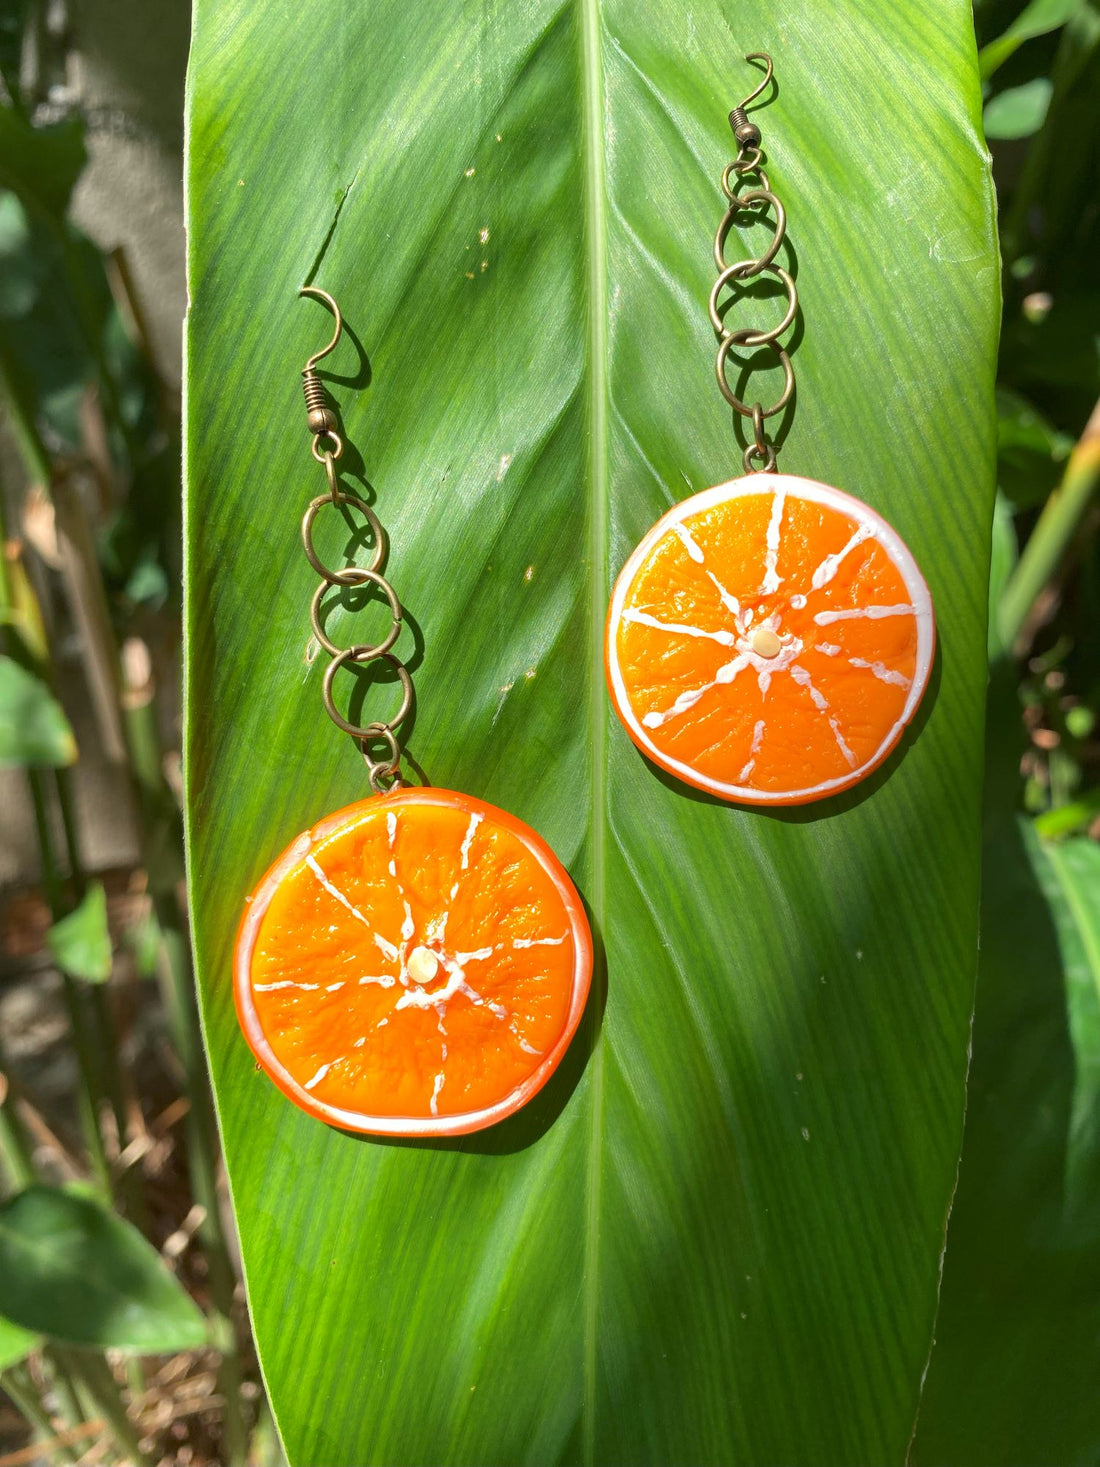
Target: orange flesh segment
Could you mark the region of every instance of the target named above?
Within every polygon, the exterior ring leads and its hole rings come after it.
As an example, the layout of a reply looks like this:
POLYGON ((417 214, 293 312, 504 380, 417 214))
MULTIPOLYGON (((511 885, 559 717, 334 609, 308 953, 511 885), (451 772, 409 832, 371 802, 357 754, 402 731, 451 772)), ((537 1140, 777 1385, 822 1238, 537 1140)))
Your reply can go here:
POLYGON ((651 758, 703 788, 747 802, 798 803, 850 786, 879 764, 899 737, 927 682, 934 639, 930 598, 915 565, 893 530, 867 507, 834 489, 786 476, 767 477, 768 490, 743 479, 696 497, 704 506, 673 523, 660 522, 625 569, 613 599, 608 628, 608 666, 613 698, 630 734, 651 758))
POLYGON ((270 893, 255 935, 246 981, 262 1037, 293 1082, 320 1104, 365 1118, 454 1118, 497 1105, 531 1082, 575 1020, 578 967, 579 902, 572 911, 546 862, 555 860, 535 834, 488 805, 459 796, 452 806, 410 791, 365 802, 283 871, 270 893))

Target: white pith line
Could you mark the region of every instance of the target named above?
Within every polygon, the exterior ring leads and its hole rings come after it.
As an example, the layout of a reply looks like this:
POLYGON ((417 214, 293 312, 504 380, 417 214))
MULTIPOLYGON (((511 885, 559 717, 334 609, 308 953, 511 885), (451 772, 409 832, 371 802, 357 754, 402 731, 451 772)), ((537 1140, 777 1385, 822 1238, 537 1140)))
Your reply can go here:
POLYGON ((896 671, 889 668, 881 661, 872 662, 861 658, 853 657, 847 659, 852 667, 869 670, 880 681, 908 690, 911 685, 911 679, 896 671))
POLYGON ((432 1115, 438 1115, 438 1097, 443 1087, 445 1080, 445 1075, 442 1072, 435 1074, 432 1095, 430 1099, 430 1110, 432 1115))
POLYGON ((371 931, 374 942, 388 959, 394 961, 398 960, 398 951, 395 946, 375 931, 368 920, 328 878, 311 852, 306 858, 306 864, 326 891, 357 919, 371 931))
POLYGON ((659 630, 664 630, 694 637, 713 640, 725 646, 735 646, 736 636, 727 630, 708 631, 685 624, 664 622, 646 612, 631 609, 623 612, 623 619, 659 630))
POLYGON ((822 588, 834 579, 842 562, 853 549, 870 538, 874 538, 874 530, 872 526, 864 524, 859 526, 846 544, 839 552, 826 556, 814 572, 811 581, 811 587, 816 590, 822 588))
POLYGON ((318 991, 322 985, 286 980, 282 980, 269 983, 253 983, 254 992, 268 992, 287 989, 294 989, 304 991, 318 991))
POLYGON ((706 568, 706 573, 718 592, 724 606, 735 618, 739 618, 741 613, 739 600, 726 590, 712 571, 706 568))
POLYGON ((516 1039, 521 1049, 525 1052, 532 1055, 539 1055, 544 1053, 528 1043, 519 1033, 515 1026, 514 1019, 509 1025, 510 1031, 516 1039))
POLYGON ((836 720, 832 715, 828 701, 813 684, 809 672, 798 664, 792 664, 789 670, 793 680, 807 690, 815 707, 821 712, 825 713, 837 744, 842 754, 852 769, 856 764, 856 757, 846 743, 841 733, 836 720))
POLYGON ((675 529, 689 556, 695 563, 702 564, 704 560, 704 553, 687 528, 682 522, 677 522, 675 529))
POLYGON ((460 871, 468 871, 469 863, 469 855, 471 847, 477 829, 484 817, 479 813, 475 812, 471 816, 460 850, 460 871))
POLYGON ((771 514, 765 540, 765 572, 761 590, 761 594, 771 594, 778 590, 781 580, 777 573, 777 560, 780 541, 780 530, 783 510, 785 502, 785 491, 779 490, 774 494, 771 514))
POLYGON ((305 1089, 310 1090, 314 1088, 327 1074, 333 1066, 340 1063, 346 1056, 342 1055, 337 1058, 320 1066, 315 1073, 304 1085, 305 1089))
POLYGON ((739 782, 744 782, 751 773, 755 763, 755 757, 761 745, 766 727, 765 720, 761 719, 755 722, 752 742, 750 748, 750 756, 739 775, 739 782))
POLYGON ((815 614, 813 619, 816 624, 822 626, 829 625, 840 621, 867 618, 874 620, 901 615, 916 615, 916 608, 911 604, 899 604, 895 605, 879 605, 843 610, 823 611, 815 614))
POLYGON ((704 695, 714 687, 731 683, 744 668, 750 665, 748 658, 739 654, 736 658, 721 667, 712 681, 697 689, 692 689, 680 694, 671 706, 663 711, 652 711, 644 716, 642 723, 649 728, 658 728, 671 718, 688 710, 697 704, 704 695))

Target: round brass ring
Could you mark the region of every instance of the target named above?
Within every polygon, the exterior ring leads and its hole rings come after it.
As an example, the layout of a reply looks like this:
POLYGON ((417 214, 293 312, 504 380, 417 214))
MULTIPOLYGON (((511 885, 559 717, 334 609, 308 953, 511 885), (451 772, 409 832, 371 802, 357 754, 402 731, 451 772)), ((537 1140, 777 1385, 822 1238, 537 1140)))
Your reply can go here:
POLYGON ((380 660, 385 660, 397 671, 402 690, 402 699, 397 714, 387 722, 375 721, 365 726, 354 725, 337 711, 332 694, 332 684, 337 671, 352 662, 359 663, 375 660, 356 656, 357 649, 349 648, 338 653, 325 671, 322 688, 322 694, 325 710, 334 723, 344 731, 361 740, 376 734, 383 729, 392 732, 407 717, 412 705, 413 687, 411 678, 404 664, 390 652, 382 653, 380 660))
POLYGON ((337 433, 330 430, 314 436, 311 445, 311 451, 316 460, 320 463, 324 462, 326 457, 330 456, 334 459, 338 459, 343 453, 343 441, 337 433), (321 439, 328 439, 335 447, 321 449, 321 439))
POLYGON ((753 347, 770 344, 786 331, 793 322, 798 310, 798 297, 794 280, 786 270, 772 263, 767 263, 761 266, 756 261, 749 260, 735 263, 722 269, 712 288, 708 304, 710 318, 716 332, 722 337, 728 333, 718 309, 718 298, 723 288, 741 280, 753 279, 764 270, 776 276, 786 288, 788 299, 787 311, 779 325, 766 332, 744 328, 735 333, 740 339, 740 344, 753 347))
POLYGON ((782 243, 786 228, 786 216, 784 207, 778 198, 766 188, 752 190, 740 196, 734 195, 717 231, 714 246, 714 256, 716 268, 723 273, 730 269, 724 258, 724 246, 735 216, 743 209, 754 203, 761 202, 772 206, 775 210, 776 220, 772 241, 765 252, 756 259, 741 263, 752 265, 753 269, 744 271, 745 275, 753 275, 770 266, 782 243))
POLYGON ((374 538, 374 549, 371 561, 367 569, 373 572, 377 571, 385 554, 384 532, 380 521, 372 509, 362 499, 339 490, 334 498, 330 493, 320 496, 311 501, 302 519, 301 530, 305 553, 312 567, 326 581, 334 585, 354 584, 359 569, 351 567, 341 571, 333 571, 321 561, 314 548, 312 541, 312 526, 317 513, 323 506, 342 503, 359 509, 366 518, 374 538))
POLYGON ((760 165, 762 158, 762 153, 754 164, 749 165, 743 164, 739 165, 740 160, 728 164, 722 174, 721 185, 728 200, 733 203, 738 197, 730 181, 732 176, 736 175, 739 181, 749 172, 756 172, 764 190, 770 191, 770 185, 765 170, 760 165))
POLYGON ((773 472, 776 467, 776 454, 774 446, 766 443, 764 450, 759 449, 756 444, 748 444, 743 453, 743 467, 746 474, 757 472, 773 472), (759 456, 763 461, 758 467, 754 467, 752 460, 759 456))
POLYGON ((324 596, 332 587, 331 583, 324 580, 318 585, 311 601, 310 614, 314 635, 321 646, 333 657, 340 655, 343 651, 355 652, 357 660, 362 661, 381 656, 391 648, 400 634, 402 623, 402 609, 394 589, 378 571, 350 567, 344 574, 343 586, 372 584, 382 591, 390 606, 392 617, 390 630, 385 639, 376 645, 359 644, 347 649, 340 648, 328 638, 323 628, 321 617, 321 603, 324 596))
MULTIPOLYGON (((746 404, 734 394, 725 377, 725 363, 731 347, 746 345, 745 337, 754 335, 751 331, 740 330, 725 336, 719 346, 716 359, 716 374, 719 387, 726 401, 743 416, 750 418, 754 417, 754 407, 746 404)), ((793 370, 788 353, 773 340, 766 344, 774 351, 784 372, 785 382, 779 400, 769 408, 760 410, 760 414, 764 419, 773 416, 780 412, 789 402, 794 390, 794 377, 793 370)))
POLYGON ((372 789, 380 793, 401 784, 400 767, 400 748, 393 730, 383 725, 371 725, 367 734, 360 742, 360 751, 368 769, 368 775, 372 789), (389 758, 382 760, 373 760, 367 750, 367 744, 373 739, 384 740, 388 746, 389 758), (389 785, 381 783, 383 778, 391 780, 389 785))

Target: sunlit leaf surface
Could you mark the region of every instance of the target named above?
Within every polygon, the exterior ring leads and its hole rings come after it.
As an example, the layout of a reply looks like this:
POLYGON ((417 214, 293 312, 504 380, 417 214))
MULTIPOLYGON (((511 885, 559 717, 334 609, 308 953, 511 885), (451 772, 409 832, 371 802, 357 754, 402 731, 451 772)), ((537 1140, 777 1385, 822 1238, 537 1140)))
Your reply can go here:
MULTIPOLYGON (((959 1151, 977 932, 978 832, 998 281, 971 18, 964 0, 796 0, 791 4, 537 3, 252 6, 199 0, 190 86, 188 431, 188 777, 190 865, 203 1010, 259 1352, 293 1463, 903 1462, 932 1335, 943 1235, 959 1151), (362 762, 321 712, 322 658, 310 661, 307 605, 314 586, 296 523, 325 480, 310 456, 297 372, 330 333, 325 310, 294 295, 308 278, 337 295, 352 332, 324 364, 345 425, 345 482, 371 485, 392 543, 388 569, 410 612, 405 641, 420 699, 410 750, 432 781, 489 798, 535 825, 568 864, 589 906, 603 961, 585 1024, 554 1083, 508 1124, 451 1145, 376 1144, 328 1131, 289 1105, 254 1067, 232 1014, 229 956, 244 894, 299 829, 367 792, 362 762), (675 499, 740 472, 741 451, 714 383, 707 310, 721 169, 733 154, 726 112, 758 79, 742 53, 763 46, 774 52, 780 95, 758 114, 797 263, 805 332, 796 338, 797 404, 779 463, 863 496, 904 533, 933 587, 942 638, 933 684, 912 735, 878 777, 843 800, 778 817, 715 805, 654 774, 608 713, 600 642, 610 580, 641 533, 675 499)), ((327 626, 338 641, 361 640, 363 624, 336 607, 327 626)), ((757 320, 777 319, 778 301, 765 293, 749 307, 757 320)), ((349 532, 339 524, 323 548, 339 564, 349 532)))

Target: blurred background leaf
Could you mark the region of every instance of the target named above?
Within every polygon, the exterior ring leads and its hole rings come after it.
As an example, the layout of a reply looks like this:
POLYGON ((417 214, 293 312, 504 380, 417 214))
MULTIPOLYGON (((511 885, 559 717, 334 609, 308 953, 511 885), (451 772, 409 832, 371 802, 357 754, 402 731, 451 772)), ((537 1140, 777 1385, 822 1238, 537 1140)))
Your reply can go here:
POLYGON ((24 1329, 38 1332, 64 1344, 146 1354, 196 1348, 206 1341, 206 1328, 200 1311, 137 1230, 85 1194, 33 1185, 0 1207, 0 1314, 24 1329))
POLYGON ((60 969, 69 976, 93 983, 104 983, 110 977, 112 965, 112 947, 108 929, 106 896, 102 884, 95 882, 89 886, 80 904, 69 914, 51 927, 47 939, 50 950, 60 969))
POLYGON ((8 657, 0 655, 0 765, 28 767, 62 767, 72 764, 78 755, 72 730, 62 708, 41 679, 8 657))

